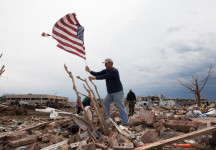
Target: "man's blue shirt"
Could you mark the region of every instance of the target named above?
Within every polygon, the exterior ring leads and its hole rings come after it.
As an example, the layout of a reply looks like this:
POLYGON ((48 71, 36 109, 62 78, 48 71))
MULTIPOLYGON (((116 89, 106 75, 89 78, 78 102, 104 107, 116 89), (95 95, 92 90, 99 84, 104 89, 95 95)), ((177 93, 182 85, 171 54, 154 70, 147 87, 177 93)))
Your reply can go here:
POLYGON ((100 80, 105 79, 106 81, 107 91, 110 95, 110 93, 120 92, 118 91, 123 91, 122 82, 121 84, 119 73, 117 69, 113 67, 111 70, 105 69, 99 72, 97 72, 91 71, 90 74, 96 77, 97 80, 100 80))

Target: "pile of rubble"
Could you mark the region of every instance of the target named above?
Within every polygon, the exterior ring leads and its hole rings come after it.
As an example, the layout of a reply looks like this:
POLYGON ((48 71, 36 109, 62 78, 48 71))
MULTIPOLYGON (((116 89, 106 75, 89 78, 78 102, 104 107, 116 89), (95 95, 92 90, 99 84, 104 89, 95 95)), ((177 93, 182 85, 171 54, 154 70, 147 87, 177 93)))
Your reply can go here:
POLYGON ((0 113, 5 113, 7 115, 20 115, 27 114, 27 112, 25 108, 21 107, 11 106, 11 107, 4 105, 0 104, 0 113))
POLYGON ((156 148, 167 149, 213 149, 216 144, 216 137, 215 130, 216 118, 212 117, 202 117, 202 115, 197 116, 197 118, 191 118, 186 115, 189 111, 185 108, 178 109, 176 108, 164 108, 158 107, 151 110, 136 106, 134 115, 129 117, 130 126, 128 128, 120 125, 121 121, 119 113, 116 108, 112 105, 111 110, 110 118, 104 123, 106 131, 105 134, 101 129, 99 120, 96 113, 92 107, 88 108, 88 113, 91 118, 93 129, 86 120, 84 113, 82 113, 78 116, 71 113, 53 109, 40 109, 37 116, 29 116, 25 117, 20 122, 20 118, 15 116, 1 116, 0 121, 0 149, 8 150, 13 149, 20 150, 29 149, 36 150, 40 149, 47 150, 55 149, 66 150, 73 149, 86 150, 103 149, 152 149, 156 148), (57 113, 56 117, 50 119, 53 111, 57 113), (46 115, 39 115, 43 113, 49 113, 46 115))
MULTIPOLYGON (((11 150, 9 149, 23 150, 27 149, 36 150, 40 149, 45 150, 96 150, 94 149, 101 150, 124 150, 135 149, 139 150, 144 149, 155 149, 157 148, 166 150, 171 149, 214 149, 216 145, 216 117, 215 106, 211 108, 196 107, 178 108, 169 106, 159 107, 155 106, 151 109, 138 106, 135 107, 135 114, 129 117, 129 127, 121 126, 120 114, 114 105, 111 106, 110 117, 109 117, 105 110, 105 114, 109 118, 105 121, 101 112, 105 108, 97 90, 96 85, 91 81, 95 88, 98 98, 97 100, 93 91, 89 85, 86 79, 83 79, 78 76, 77 78, 85 83, 83 85, 88 94, 88 95, 79 92, 76 88, 74 77, 64 64, 65 69, 72 81, 74 90, 81 105, 83 112, 78 115, 74 114, 75 110, 69 110, 68 112, 51 108, 41 109, 35 109, 34 111, 38 113, 37 115, 26 115, 20 122, 20 117, 12 116, 6 116, 12 114, 7 114, 1 117, 0 122, 0 149, 11 150), (93 106, 88 106, 84 108, 82 104, 80 95, 85 96, 90 98, 93 106), (41 115, 46 113, 49 115, 41 115)), ((1 106, 0 111, 12 110, 16 108, 13 108, 1 106)), ((19 115, 15 113, 14 115, 19 115)))

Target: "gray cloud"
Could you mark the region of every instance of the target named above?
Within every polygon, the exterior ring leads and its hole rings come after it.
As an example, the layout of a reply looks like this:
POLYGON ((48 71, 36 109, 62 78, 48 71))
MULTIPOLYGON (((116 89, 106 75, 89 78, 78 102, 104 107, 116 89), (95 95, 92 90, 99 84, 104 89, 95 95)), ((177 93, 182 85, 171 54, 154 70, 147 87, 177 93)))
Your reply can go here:
MULTIPOLYGON (((85 61, 75 56, 65 52, 56 47, 57 42, 51 38, 43 38, 39 35, 43 32, 51 33, 53 25, 56 21, 67 13, 76 12, 79 21, 85 29, 84 36, 87 55, 87 63, 92 70, 99 71, 105 68, 101 62, 107 57, 111 57, 114 61, 114 66, 119 69, 121 79, 126 93, 129 88, 133 88, 140 95, 144 95, 161 93, 170 96, 175 96, 187 95, 185 89, 179 86, 177 82, 178 78, 188 81, 192 75, 199 74, 201 77, 205 75, 210 65, 215 64, 216 52, 216 34, 215 25, 216 11, 214 8, 216 1, 211 0, 207 3, 201 0, 191 1, 182 0, 178 1, 167 0, 163 1, 153 1, 149 0, 145 1, 140 0, 136 1, 115 1, 113 0, 105 2, 97 0, 89 1, 81 1, 73 2, 69 0, 59 1, 54 1, 48 0, 45 4, 42 0, 34 1, 20 0, 22 1, 2 1, 0 7, 0 16, 4 23, 0 24, 0 39, 1 43, 0 48, 4 54, 1 60, 1 64, 6 64, 6 72, 3 74, 9 78, 1 78, 0 93, 42 93, 52 94, 58 91, 58 95, 67 96, 71 99, 75 100, 76 96, 72 89, 72 83, 70 79, 63 68, 63 64, 66 63, 75 76, 79 75, 85 79, 89 74, 84 71, 85 61), (49 7, 51 2, 54 7, 49 7)), ((105 81, 95 81, 102 98, 106 95, 105 81)), ((209 83, 211 86, 209 94, 213 95, 212 88, 216 88, 214 78, 209 83)), ((76 80, 77 87, 81 92, 85 93, 82 83, 76 80)), ((205 92, 208 93, 208 87, 205 92)))
POLYGON ((168 34, 169 33, 176 32, 181 30, 181 27, 171 27, 167 29, 168 34))

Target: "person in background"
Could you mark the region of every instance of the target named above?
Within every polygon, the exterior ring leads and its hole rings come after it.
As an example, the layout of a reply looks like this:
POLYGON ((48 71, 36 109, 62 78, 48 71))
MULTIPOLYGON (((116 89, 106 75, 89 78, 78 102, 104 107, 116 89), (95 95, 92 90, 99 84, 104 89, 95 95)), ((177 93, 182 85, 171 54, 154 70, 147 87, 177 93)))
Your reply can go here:
POLYGON ((91 99, 89 97, 85 97, 83 101, 82 102, 82 103, 84 107, 89 106, 91 106, 91 99))
POLYGON ((127 95, 127 101, 129 105, 129 116, 134 114, 134 109, 136 101, 136 96, 132 90, 133 89, 130 89, 128 94, 127 95))
POLYGON ((81 105, 78 99, 77 102, 77 113, 78 115, 81 111, 81 105))
POLYGON ((148 104, 147 105, 148 109, 152 109, 152 101, 150 97, 148 100, 148 104))
POLYGON ((179 97, 177 96, 175 100, 175 104, 177 108, 180 108, 181 106, 179 101, 179 97))

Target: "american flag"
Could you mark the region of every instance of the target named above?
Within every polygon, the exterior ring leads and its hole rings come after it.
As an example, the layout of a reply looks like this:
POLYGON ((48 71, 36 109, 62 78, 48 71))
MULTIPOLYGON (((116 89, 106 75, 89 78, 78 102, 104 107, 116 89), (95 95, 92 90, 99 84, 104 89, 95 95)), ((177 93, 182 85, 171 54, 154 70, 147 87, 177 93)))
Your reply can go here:
POLYGON ((47 34, 43 32, 41 36, 45 37, 52 36, 49 34, 47 34))
POLYGON ((83 38, 84 28, 81 26, 76 18, 76 14, 74 13, 70 14, 68 14, 57 21, 53 28, 52 37, 58 41, 58 47, 68 52, 76 55, 84 59, 86 59, 85 52, 84 42, 83 38))

